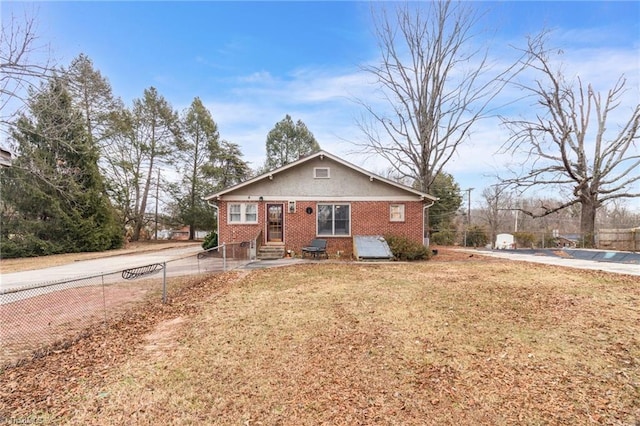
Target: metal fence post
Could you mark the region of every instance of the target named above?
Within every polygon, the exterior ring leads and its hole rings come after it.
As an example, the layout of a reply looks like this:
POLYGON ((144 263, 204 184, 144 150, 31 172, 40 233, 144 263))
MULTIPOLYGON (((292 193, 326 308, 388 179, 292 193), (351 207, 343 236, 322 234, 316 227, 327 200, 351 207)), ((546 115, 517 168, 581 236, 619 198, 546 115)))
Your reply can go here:
POLYGON ((107 308, 106 304, 105 285, 104 274, 101 274, 101 280, 102 292, 103 302, 104 320, 104 324, 106 327, 107 321, 107 308))
POLYGON ((166 270, 167 265, 166 261, 164 262, 163 263, 163 288, 162 299, 162 303, 165 304, 167 303, 167 289, 166 270))

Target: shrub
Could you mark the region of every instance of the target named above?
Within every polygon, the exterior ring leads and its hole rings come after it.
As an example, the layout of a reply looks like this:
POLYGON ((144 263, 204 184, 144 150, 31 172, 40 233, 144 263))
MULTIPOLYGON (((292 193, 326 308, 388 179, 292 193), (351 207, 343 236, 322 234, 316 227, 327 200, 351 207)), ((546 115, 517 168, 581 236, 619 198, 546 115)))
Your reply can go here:
POLYGON ((519 247, 534 248, 535 244, 536 238, 535 234, 526 232, 517 232, 513 234, 515 238, 517 246, 519 247))
POLYGON ((202 246, 204 250, 207 250, 218 246, 218 236, 216 232, 217 231, 212 231, 208 234, 207 234, 203 241, 202 246))
POLYGON ((467 231, 466 242, 466 247, 483 247, 487 244, 489 240, 487 235, 484 229, 476 225, 474 225, 469 227, 467 231))
POLYGON ((555 237, 554 238, 552 233, 545 233, 543 238, 540 239, 540 243, 538 243, 543 245, 541 246, 547 248, 556 247, 557 243, 557 239, 555 237))
POLYGON ((12 258, 34 257, 50 255, 54 254, 65 253, 64 248, 52 242, 38 238, 38 237, 32 234, 18 235, 11 239, 7 238, 2 238, 0 241, 0 248, 1 258, 5 259, 12 258))
POLYGON ((456 236, 455 231, 451 230, 441 230, 443 231, 434 232, 431 236, 431 242, 436 245, 450 246, 455 244, 456 236))
POLYGON ((429 256, 429 250, 424 245, 408 239, 407 237, 394 235, 386 235, 385 238, 396 260, 406 261, 421 260, 427 259, 429 256))

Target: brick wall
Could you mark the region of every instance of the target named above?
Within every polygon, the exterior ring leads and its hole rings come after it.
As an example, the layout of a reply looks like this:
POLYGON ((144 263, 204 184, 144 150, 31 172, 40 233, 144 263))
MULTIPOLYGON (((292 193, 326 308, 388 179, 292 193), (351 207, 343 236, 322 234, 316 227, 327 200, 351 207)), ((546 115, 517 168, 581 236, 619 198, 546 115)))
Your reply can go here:
POLYGON ((227 225, 228 215, 227 202, 221 201, 217 203, 219 208, 218 212, 219 234, 218 238, 219 244, 226 243, 227 244, 253 240, 263 228, 264 218, 264 205, 261 203, 258 204, 258 224, 241 224, 227 225))
MULTIPOLYGON (((362 202, 350 202, 351 208, 351 235, 380 235, 391 234, 404 236, 422 245, 423 239, 423 204, 417 201, 413 202, 394 202, 370 201, 362 202), (405 204, 405 222, 390 222, 390 204, 405 204)), ((301 253, 302 247, 308 245, 312 239, 316 238, 316 213, 317 201, 296 201, 296 213, 287 213, 287 200, 284 200, 284 242, 286 250, 293 250, 298 257, 301 253), (307 208, 311 208, 311 214, 306 212, 307 208)), ((219 201, 219 243, 230 243, 251 240, 257 236, 259 232, 263 230, 263 239, 266 239, 265 216, 266 201, 258 204, 258 215, 259 225, 227 225, 227 205, 225 201, 219 201)), ((323 237, 327 242, 327 251, 330 257, 351 258, 353 251, 353 244, 352 237, 323 237)), ((270 204, 278 202, 269 201, 270 204)))
POLYGON ((420 202, 405 202, 401 203, 395 202, 360 202, 356 203, 352 203, 352 235, 382 235, 386 234, 401 235, 421 244, 423 243, 423 204, 420 202), (390 222, 390 204, 405 204, 405 222, 390 222))

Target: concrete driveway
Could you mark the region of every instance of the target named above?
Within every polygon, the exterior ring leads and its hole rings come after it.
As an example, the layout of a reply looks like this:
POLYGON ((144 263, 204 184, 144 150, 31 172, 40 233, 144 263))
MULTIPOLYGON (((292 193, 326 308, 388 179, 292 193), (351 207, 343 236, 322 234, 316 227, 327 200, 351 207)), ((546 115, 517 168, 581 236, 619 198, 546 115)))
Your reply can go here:
POLYGON ((28 287, 38 284, 110 273, 117 272, 130 268, 157 263, 161 263, 194 255, 202 250, 200 244, 190 244, 184 247, 173 248, 112 256, 89 260, 79 261, 59 266, 27 271, 4 274, 0 274, 0 291, 15 288, 28 287))
POLYGON ((596 270, 613 273, 633 275, 640 276, 640 264, 634 261, 633 259, 627 262, 618 262, 606 259, 615 259, 618 252, 597 250, 579 250, 583 252, 586 251, 593 253, 590 257, 603 259, 605 260, 588 260, 575 255, 575 254, 567 251, 565 256, 562 255, 563 251, 562 249, 557 250, 561 255, 551 255, 549 251, 539 250, 497 250, 475 249, 457 249, 461 251, 480 254, 486 256, 537 263, 567 267, 579 269, 596 270))

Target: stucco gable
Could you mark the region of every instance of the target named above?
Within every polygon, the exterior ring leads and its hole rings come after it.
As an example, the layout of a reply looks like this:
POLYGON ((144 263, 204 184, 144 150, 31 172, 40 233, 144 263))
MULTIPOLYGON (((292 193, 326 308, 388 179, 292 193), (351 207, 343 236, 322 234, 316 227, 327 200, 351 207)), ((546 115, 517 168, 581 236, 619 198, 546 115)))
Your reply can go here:
POLYGON ((256 177, 240 184, 228 188, 204 198, 213 201, 221 198, 232 199, 239 198, 264 197, 264 199, 282 197, 298 199, 348 198, 371 199, 398 199, 434 201, 438 199, 428 194, 386 179, 343 160, 325 151, 321 151, 270 172, 256 177), (329 174, 327 178, 318 178, 313 170, 319 169, 328 169, 329 174))

